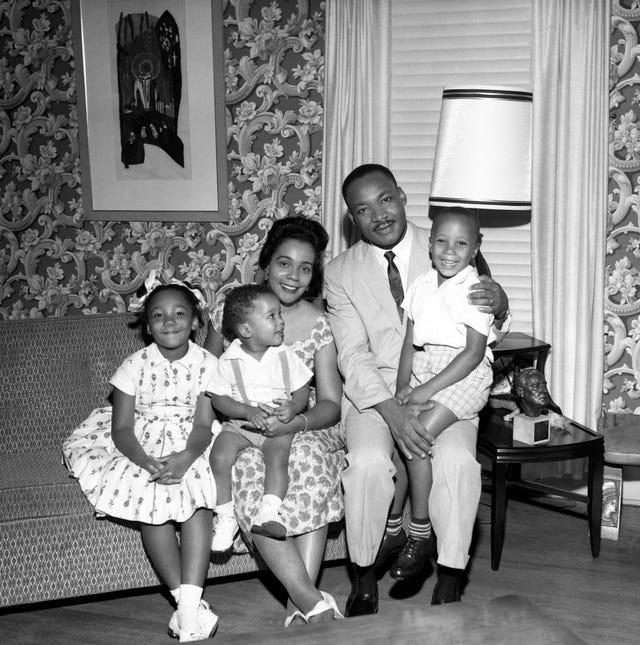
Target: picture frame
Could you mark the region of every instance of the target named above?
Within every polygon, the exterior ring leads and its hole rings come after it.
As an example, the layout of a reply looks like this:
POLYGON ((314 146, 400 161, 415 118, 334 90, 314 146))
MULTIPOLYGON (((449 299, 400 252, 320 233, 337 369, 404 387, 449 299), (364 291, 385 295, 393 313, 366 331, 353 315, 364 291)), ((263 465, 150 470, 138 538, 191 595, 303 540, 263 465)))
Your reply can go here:
POLYGON ((79 148, 84 216, 85 220, 118 221, 228 221, 222 10, 222 0, 72 0, 72 24, 75 49, 79 148))

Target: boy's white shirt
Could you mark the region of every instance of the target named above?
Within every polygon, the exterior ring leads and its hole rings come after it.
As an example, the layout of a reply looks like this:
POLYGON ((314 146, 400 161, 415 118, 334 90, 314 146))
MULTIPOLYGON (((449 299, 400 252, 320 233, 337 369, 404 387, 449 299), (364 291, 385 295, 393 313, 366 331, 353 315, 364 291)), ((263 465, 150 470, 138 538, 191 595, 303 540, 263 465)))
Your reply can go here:
POLYGON ((269 347, 259 361, 247 353, 242 347, 239 339, 235 339, 220 357, 217 367, 206 390, 220 396, 229 396, 235 400, 242 401, 242 397, 238 388, 230 359, 238 359, 246 393, 252 405, 263 403, 270 404, 275 398, 286 398, 289 394, 285 388, 280 354, 285 352, 289 368, 291 392, 296 391, 311 380, 313 373, 290 347, 284 344, 277 347, 269 347))
POLYGON ((412 283, 406 293, 402 306, 414 323, 413 340, 415 345, 420 346, 431 344, 460 348, 466 346, 466 325, 471 327, 488 338, 486 356, 491 359, 492 353, 488 345, 496 340, 493 315, 479 312, 476 307, 467 302, 468 286, 478 281, 478 271, 472 266, 467 267, 438 286, 438 272, 432 269, 419 276, 412 283))

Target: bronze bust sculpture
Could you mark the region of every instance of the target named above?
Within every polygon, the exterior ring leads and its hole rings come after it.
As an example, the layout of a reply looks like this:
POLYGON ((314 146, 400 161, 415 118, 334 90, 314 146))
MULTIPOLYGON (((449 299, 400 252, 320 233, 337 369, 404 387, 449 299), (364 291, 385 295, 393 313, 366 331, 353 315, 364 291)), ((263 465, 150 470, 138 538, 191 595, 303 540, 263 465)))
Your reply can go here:
POLYGON ((528 367, 519 371, 514 379, 513 390, 517 400, 518 406, 522 413, 529 417, 537 417, 551 411, 561 415, 562 413, 559 407, 553 402, 548 391, 546 379, 542 373, 533 367, 528 367))

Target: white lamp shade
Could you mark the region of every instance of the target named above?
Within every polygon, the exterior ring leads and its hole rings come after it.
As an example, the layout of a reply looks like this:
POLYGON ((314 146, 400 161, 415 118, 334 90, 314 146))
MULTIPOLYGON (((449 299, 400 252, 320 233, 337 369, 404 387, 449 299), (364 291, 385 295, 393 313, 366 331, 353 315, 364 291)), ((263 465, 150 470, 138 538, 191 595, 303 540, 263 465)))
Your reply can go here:
POLYGON ((532 93, 515 88, 496 86, 480 87, 450 87, 443 90, 442 104, 434 162, 429 203, 435 206, 459 206, 483 209, 531 211, 531 157, 532 93))

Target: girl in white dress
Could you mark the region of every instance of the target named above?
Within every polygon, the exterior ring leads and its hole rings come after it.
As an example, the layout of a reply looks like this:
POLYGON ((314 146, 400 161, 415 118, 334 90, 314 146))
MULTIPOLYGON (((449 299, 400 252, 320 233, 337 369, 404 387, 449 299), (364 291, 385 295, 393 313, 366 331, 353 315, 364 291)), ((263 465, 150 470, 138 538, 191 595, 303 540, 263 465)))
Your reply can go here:
POLYGON ((168 586, 178 606, 169 623, 169 634, 184 643, 208 638, 216 631, 218 618, 201 598, 209 561, 213 509, 216 499, 215 485, 209 463, 214 415, 209 400, 203 393, 217 365, 217 358, 191 341, 201 321, 200 307, 206 304, 201 294, 178 280, 162 285, 152 272, 145 284, 148 291, 130 306, 142 317, 154 342, 127 358, 110 380, 113 390, 112 407, 96 409, 63 444, 64 461, 98 514, 138 522, 145 548, 158 574, 168 586), (176 525, 180 525, 181 540, 177 540, 176 525))

